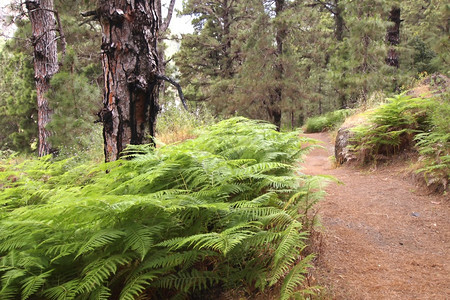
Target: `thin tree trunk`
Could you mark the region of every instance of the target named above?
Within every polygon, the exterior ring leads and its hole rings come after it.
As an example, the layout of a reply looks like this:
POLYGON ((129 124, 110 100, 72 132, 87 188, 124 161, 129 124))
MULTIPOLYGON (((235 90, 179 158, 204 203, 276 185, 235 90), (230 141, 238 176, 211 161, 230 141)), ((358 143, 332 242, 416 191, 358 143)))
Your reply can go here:
MULTIPOLYGON (((276 84, 273 92, 270 98, 270 103, 268 113, 271 118, 274 125, 276 125, 278 130, 282 129, 281 128, 281 119, 282 115, 281 108, 281 104, 283 96, 282 82, 284 73, 284 68, 282 59, 283 51, 283 46, 284 40, 286 36, 286 30, 283 25, 279 25, 276 29, 276 38, 275 36, 276 44, 276 62, 274 67, 275 71, 275 78, 276 84)), ((279 18, 285 7, 285 0, 275 0, 275 9, 276 17, 279 18)))
POLYGON ((233 74, 233 61, 231 53, 231 23, 232 4, 229 4, 229 0, 224 0, 222 4, 223 8, 223 36, 222 45, 224 60, 223 70, 224 70, 223 74, 225 78, 232 78, 233 74))
MULTIPOLYGON (((160 16, 160 27, 159 29, 160 33, 164 34, 167 30, 170 24, 172 17, 176 0, 171 0, 169 5, 167 15, 165 19, 163 20, 160 16)), ((161 16, 161 0, 156 0, 158 3, 158 8, 161 16)))
POLYGON ((46 92, 50 89, 50 81, 53 75, 57 73, 59 69, 57 51, 56 19, 53 10, 53 0, 42 0, 38 1, 27 1, 26 5, 31 23, 32 29, 32 42, 34 49, 34 61, 35 81, 37 93, 38 117, 38 134, 39 138, 38 149, 38 155, 41 156, 47 155, 53 151, 49 139, 51 133, 46 127, 50 121, 52 112, 49 106, 48 100, 45 96, 46 92))
POLYGON ((400 25, 402 21, 400 16, 401 12, 401 9, 397 7, 393 7, 390 12, 389 21, 394 23, 393 26, 388 27, 388 30, 386 38, 388 43, 390 47, 388 51, 388 56, 386 59, 386 63, 390 66, 394 67, 399 68, 399 58, 398 53, 395 47, 400 44, 400 25))
POLYGON ((151 141, 147 137, 154 136, 156 117, 159 109, 158 102, 159 81, 156 77, 159 72, 159 67, 157 49, 158 15, 154 0, 117 0, 113 1, 99 0, 98 14, 102 28, 102 62, 105 82, 103 108, 101 116, 104 126, 103 132, 104 138, 105 161, 113 161, 118 159, 128 144, 140 144, 151 141))
MULTIPOLYGON (((176 0, 171 0, 168 9, 167 14, 165 19, 163 19, 162 14, 162 9, 161 0, 155 0, 155 3, 158 20, 158 37, 157 41, 158 49, 157 49, 159 64, 159 72, 162 76, 166 74, 166 63, 164 47, 163 41, 166 37, 166 33, 170 24, 172 17, 176 0)), ((160 89, 164 99, 166 90, 164 80, 160 84, 160 89)))
POLYGON ((337 41, 343 41, 344 32, 345 24, 342 14, 342 9, 340 5, 339 4, 339 0, 335 0, 334 3, 335 8, 334 9, 335 32, 335 36, 337 41))

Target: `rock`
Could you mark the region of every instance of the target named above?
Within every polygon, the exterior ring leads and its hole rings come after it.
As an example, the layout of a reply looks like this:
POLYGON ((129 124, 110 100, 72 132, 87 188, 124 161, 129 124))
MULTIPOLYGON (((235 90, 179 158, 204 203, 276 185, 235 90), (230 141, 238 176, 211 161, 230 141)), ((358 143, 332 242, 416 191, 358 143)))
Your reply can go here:
POLYGON ((355 159, 355 157, 352 152, 347 146, 351 145, 350 144, 350 140, 353 135, 353 134, 348 127, 341 127, 338 131, 336 136, 335 145, 335 157, 337 165, 341 165, 344 163, 353 159, 355 159))
POLYGON ((335 159, 338 166, 348 162, 357 160, 356 152, 352 150, 347 147, 353 144, 352 139, 355 134, 352 130, 352 128, 362 125, 365 125, 369 123, 368 112, 362 112, 348 117, 344 123, 339 129, 336 136, 335 143, 335 159))

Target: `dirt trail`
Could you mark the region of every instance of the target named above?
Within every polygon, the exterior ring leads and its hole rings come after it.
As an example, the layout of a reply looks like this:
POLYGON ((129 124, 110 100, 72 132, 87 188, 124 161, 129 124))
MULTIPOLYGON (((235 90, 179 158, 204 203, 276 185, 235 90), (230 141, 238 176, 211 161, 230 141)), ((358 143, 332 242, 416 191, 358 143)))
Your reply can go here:
POLYGON ((327 174, 337 177, 344 185, 331 184, 327 188, 328 195, 319 205, 319 214, 323 225, 322 246, 315 273, 319 284, 325 285, 334 299, 450 299, 450 202, 448 196, 429 196, 402 174, 403 166, 390 166, 371 171, 345 166, 336 169, 332 167, 329 158, 334 152, 327 133, 305 135, 324 142, 326 149, 316 149, 307 157, 303 172, 310 175, 327 174))

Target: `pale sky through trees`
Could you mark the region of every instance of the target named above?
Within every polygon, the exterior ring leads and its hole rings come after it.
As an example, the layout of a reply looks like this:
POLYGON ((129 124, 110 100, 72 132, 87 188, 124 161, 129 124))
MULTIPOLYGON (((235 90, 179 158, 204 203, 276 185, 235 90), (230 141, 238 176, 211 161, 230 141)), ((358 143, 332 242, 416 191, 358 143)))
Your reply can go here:
MULTIPOLYGON (((193 28, 191 24, 191 18, 187 16, 182 17, 178 16, 177 10, 182 10, 182 0, 177 0, 175 6, 175 10, 171 21, 170 28, 173 34, 178 34, 189 33, 193 31, 193 28)), ((4 34, 4 26, 3 22, 4 14, 4 7, 9 4, 12 0, 0 0, 0 10, 1 8, 0 14, 1 20, 0 29, 4 34)), ((163 9, 169 5, 170 0, 162 0, 163 9)), ((166 11, 163 11, 163 15, 166 15, 166 11)), ((8 35, 5 33, 6 37, 8 35)))

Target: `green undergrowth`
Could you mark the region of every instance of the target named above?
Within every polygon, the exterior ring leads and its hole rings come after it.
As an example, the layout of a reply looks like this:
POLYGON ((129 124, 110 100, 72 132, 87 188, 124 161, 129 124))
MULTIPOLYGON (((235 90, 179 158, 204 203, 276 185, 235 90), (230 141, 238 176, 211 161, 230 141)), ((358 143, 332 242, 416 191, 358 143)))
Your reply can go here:
POLYGON ((321 196, 322 178, 298 175, 296 163, 308 150, 313 140, 298 137, 298 132, 278 133, 272 125, 242 118, 233 118, 200 130, 197 138, 178 144, 154 149, 149 146, 132 146, 126 151, 127 159, 105 164, 81 164, 73 159, 55 162, 49 157, 18 162, 1 160, 0 196, 0 299, 213 299, 226 290, 238 290, 249 296, 268 289, 280 290, 279 299, 301 298, 313 293, 315 288, 305 286, 304 281, 312 256, 303 253, 308 235, 308 211, 321 196))
POLYGON ((446 190, 450 172, 450 102, 447 94, 432 98, 415 98, 402 94, 387 99, 387 102, 374 109, 369 116, 369 122, 351 129, 354 133, 351 149, 355 152, 358 160, 364 164, 387 158, 405 151, 415 149, 420 154, 419 166, 415 171, 424 175, 428 185, 436 185, 446 190))
POLYGON ((435 102, 437 104, 432 106, 429 115, 429 129, 424 132, 420 133, 415 136, 416 147, 420 155, 419 163, 419 167, 415 172, 423 175, 428 186, 432 187, 436 190, 444 189, 444 191, 448 189, 448 182, 450 178, 450 101, 447 93, 447 98, 443 97, 435 102))
POLYGON ((320 116, 309 118, 306 122, 305 132, 310 133, 322 132, 324 131, 331 130, 337 127, 345 121, 345 118, 349 116, 353 111, 349 109, 341 109, 343 110, 338 110, 330 112, 320 116))

